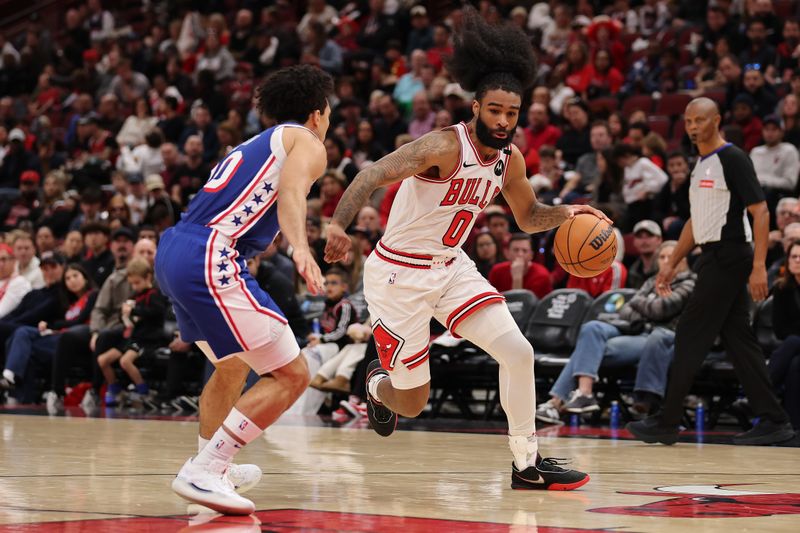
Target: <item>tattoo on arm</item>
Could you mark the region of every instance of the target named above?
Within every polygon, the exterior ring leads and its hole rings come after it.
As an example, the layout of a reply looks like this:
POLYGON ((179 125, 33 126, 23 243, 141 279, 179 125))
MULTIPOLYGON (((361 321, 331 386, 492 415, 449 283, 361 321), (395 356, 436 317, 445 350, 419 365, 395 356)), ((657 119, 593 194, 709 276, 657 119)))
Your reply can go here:
POLYGON ((366 203, 373 191, 379 187, 387 185, 427 169, 430 158, 451 148, 453 144, 448 134, 433 132, 403 146, 382 158, 372 165, 360 171, 345 192, 338 204, 333 216, 332 220, 344 229, 350 224, 358 212, 366 203))
POLYGON ((568 209, 565 205, 554 206, 550 206, 537 201, 534 204, 530 214, 530 224, 534 229, 529 233, 535 233, 549 230, 562 224, 568 217, 568 209))

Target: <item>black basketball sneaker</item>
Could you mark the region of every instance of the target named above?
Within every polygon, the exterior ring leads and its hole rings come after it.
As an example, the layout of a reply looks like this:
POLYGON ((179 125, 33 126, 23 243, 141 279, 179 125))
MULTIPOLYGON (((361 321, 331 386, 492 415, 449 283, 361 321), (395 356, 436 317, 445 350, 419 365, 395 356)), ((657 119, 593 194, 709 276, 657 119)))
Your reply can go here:
POLYGON ((584 485, 590 481, 589 475, 575 470, 564 469, 560 467, 559 459, 553 458, 543 458, 537 454, 536 464, 521 471, 517 469, 516 465, 512 461, 512 489, 521 490, 550 490, 565 491, 574 490, 584 485))
POLYGON ((388 372, 382 368, 379 358, 369 362, 367 369, 367 375, 366 379, 367 387, 367 399, 366 403, 368 419, 373 430, 380 435, 386 437, 393 433, 397 425, 397 415, 372 396, 369 392, 369 381, 372 376, 381 373, 388 375, 388 372))

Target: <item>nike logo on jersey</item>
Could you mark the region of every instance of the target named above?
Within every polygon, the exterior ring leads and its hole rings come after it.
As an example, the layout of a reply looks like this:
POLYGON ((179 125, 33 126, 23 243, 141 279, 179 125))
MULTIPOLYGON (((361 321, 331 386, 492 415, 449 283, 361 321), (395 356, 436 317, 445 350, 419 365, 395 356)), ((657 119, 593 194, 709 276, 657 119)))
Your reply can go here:
POLYGON ((477 164, 478 163, 468 164, 465 162, 464 161, 463 166, 464 168, 468 168, 472 166, 476 166, 477 164))

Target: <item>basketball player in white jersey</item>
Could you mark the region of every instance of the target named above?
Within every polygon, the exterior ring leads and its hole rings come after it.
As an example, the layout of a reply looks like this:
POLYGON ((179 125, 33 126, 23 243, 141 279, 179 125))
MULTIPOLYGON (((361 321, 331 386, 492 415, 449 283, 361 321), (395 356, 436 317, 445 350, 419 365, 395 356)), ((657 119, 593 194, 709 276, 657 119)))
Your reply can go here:
POLYGON ((430 373, 428 360, 429 322, 432 316, 445 325, 454 336, 467 338, 499 362, 500 402, 509 420, 509 437, 512 454, 512 489, 573 490, 589 482, 588 474, 559 467, 555 460, 540 458, 535 433, 535 394, 533 349, 514 322, 502 295, 483 278, 462 248, 477 215, 502 191, 520 228, 530 234, 552 229, 579 213, 590 213, 607 220, 600 212, 588 206, 548 206, 538 203, 526 176, 524 158, 510 142, 518 120, 523 90, 531 85, 537 68, 527 37, 509 26, 488 26, 473 9, 465 9, 464 28, 456 38, 448 70, 465 90, 475 92, 472 121, 430 133, 402 147, 360 172, 342 197, 327 231, 326 261, 333 262, 343 259, 351 243, 344 230, 375 189, 404 179, 393 205, 385 234, 365 264, 364 287, 380 361, 373 361, 367 370, 368 413, 373 429, 387 437, 396 428, 397 414, 414 418, 424 409, 430 394, 430 373))

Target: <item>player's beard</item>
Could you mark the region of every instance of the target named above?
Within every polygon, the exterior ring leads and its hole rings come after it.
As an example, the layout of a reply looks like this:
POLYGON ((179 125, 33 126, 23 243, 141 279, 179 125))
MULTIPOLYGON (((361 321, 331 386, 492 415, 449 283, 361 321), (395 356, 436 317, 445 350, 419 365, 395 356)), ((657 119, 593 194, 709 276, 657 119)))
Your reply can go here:
POLYGON ((490 130, 478 116, 476 122, 476 134, 480 142, 484 145, 499 150, 504 148, 510 144, 512 140, 512 137, 509 131, 501 131, 506 134, 506 138, 498 138, 493 135, 493 133, 498 133, 502 130, 490 130))

